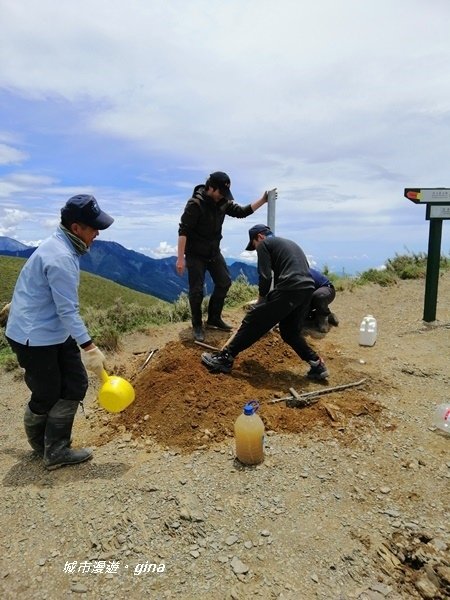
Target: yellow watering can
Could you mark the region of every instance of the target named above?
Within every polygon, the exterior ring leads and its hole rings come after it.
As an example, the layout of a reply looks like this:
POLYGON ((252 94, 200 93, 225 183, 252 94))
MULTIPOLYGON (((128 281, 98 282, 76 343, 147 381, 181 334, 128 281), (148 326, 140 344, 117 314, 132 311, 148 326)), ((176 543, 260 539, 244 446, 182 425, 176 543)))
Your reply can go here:
POLYGON ((116 376, 110 376, 104 369, 102 372, 102 385, 99 391, 98 398, 98 402, 103 408, 109 412, 116 413, 120 412, 127 408, 135 399, 135 392, 133 387, 126 379, 116 376))

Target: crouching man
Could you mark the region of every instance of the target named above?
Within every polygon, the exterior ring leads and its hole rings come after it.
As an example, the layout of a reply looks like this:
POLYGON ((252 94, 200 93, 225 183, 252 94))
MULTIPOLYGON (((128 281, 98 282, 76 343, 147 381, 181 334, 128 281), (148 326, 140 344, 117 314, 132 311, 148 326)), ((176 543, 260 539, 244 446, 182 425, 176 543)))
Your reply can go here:
POLYGON ((75 450, 70 447, 72 427, 79 403, 83 401, 88 387, 87 368, 100 376, 105 358, 102 352, 95 346, 79 313, 78 291, 80 274, 80 258, 88 249, 101 230, 108 228, 113 222, 113 218, 101 210, 95 198, 89 195, 78 195, 69 199, 61 211, 61 222, 56 232, 38 247, 24 265, 16 282, 6 327, 5 335, 21 366, 25 372, 25 381, 31 392, 31 397, 25 409, 24 425, 29 444, 38 455, 42 456, 47 469, 52 470, 62 466, 81 463, 92 458, 92 450, 88 448, 75 450))
POLYGON ((333 284, 326 275, 316 269, 310 268, 309 273, 313 279, 315 288, 311 300, 310 310, 307 321, 315 324, 319 332, 326 333, 329 331, 329 325, 338 326, 339 321, 336 315, 330 311, 329 305, 336 298, 336 292, 333 284))

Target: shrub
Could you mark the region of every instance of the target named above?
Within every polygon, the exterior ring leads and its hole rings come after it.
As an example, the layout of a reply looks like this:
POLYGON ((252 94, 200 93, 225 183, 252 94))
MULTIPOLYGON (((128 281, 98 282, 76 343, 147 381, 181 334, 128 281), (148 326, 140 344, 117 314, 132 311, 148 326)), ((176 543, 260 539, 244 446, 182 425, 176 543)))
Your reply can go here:
POLYGON ((258 297, 258 285, 250 285, 246 276, 241 271, 241 273, 232 284, 226 298, 226 306, 231 307, 241 306, 249 301, 258 297))
POLYGON ((183 291, 175 302, 174 302, 172 310, 172 316, 171 320, 174 322, 179 322, 186 321, 190 319, 190 308, 188 295, 183 291))
POLYGON ((425 253, 419 253, 417 254, 410 253, 403 255, 398 255, 397 253, 393 259, 388 259, 386 265, 387 269, 397 274, 400 279, 413 279, 424 278, 426 274, 427 256, 425 253))
MULTIPOLYGON (((427 260, 427 254, 423 252, 416 253, 408 252, 407 254, 401 255, 396 254, 394 258, 387 261, 387 268, 394 271, 400 279, 414 279, 423 278, 426 276, 427 260)), ((450 258, 443 255, 441 255, 439 268, 444 271, 450 269, 450 258)))
POLYGON ((366 271, 359 275, 358 280, 358 284, 361 285, 367 283, 374 283, 384 287, 395 285, 398 281, 396 274, 392 270, 386 269, 384 270, 370 269, 366 271))

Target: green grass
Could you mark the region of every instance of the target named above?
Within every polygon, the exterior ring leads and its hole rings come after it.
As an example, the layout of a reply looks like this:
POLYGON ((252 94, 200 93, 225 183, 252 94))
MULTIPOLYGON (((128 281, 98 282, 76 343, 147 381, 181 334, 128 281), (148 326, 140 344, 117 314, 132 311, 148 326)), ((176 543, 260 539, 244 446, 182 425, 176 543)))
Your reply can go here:
MULTIPOLYGON (((87 306, 97 308, 106 308, 112 306, 116 301, 118 297, 125 303, 132 303, 144 307, 169 306, 170 304, 153 296, 136 291, 96 275, 81 271, 79 295, 80 305, 81 309, 87 306)), ((0 269, 2 284, 0 288, 0 307, 10 301, 18 275, 26 259, 12 257, 0 256, 0 269)))
POLYGON ((25 261, 24 259, 4 256, 0 256, 0 266, 1 282, 0 291, 0 308, 11 299, 13 290, 19 273, 25 261))

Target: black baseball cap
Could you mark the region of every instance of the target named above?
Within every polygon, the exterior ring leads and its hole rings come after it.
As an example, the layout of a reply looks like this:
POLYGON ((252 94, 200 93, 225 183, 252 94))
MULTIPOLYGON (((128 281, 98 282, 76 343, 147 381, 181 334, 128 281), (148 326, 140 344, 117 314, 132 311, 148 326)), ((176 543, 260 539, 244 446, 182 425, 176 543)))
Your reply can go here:
POLYGON ((266 225, 262 224, 259 224, 255 225, 249 229, 249 242, 245 249, 245 250, 250 251, 254 250, 255 248, 253 246, 253 241, 259 233, 271 233, 271 229, 266 225))
POLYGON ((61 210, 61 221, 71 224, 75 222, 90 226, 95 229, 102 230, 107 229, 115 220, 105 212, 101 210, 94 196, 85 194, 80 194, 70 198, 61 210))
POLYGON ((233 196, 230 189, 231 181, 228 175, 223 172, 218 171, 210 174, 208 181, 210 185, 219 189, 225 199, 230 200, 234 200, 233 196))

